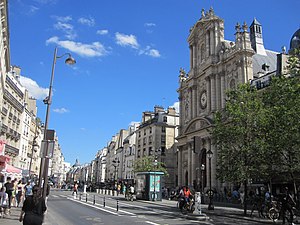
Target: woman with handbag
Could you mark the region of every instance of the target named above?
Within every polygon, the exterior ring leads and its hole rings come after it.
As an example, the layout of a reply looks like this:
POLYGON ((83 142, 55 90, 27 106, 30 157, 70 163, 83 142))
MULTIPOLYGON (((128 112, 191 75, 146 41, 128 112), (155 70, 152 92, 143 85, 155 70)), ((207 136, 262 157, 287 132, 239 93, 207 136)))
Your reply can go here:
POLYGON ((42 196, 40 187, 36 184, 32 189, 32 191, 33 195, 26 198, 23 204, 23 205, 19 220, 21 223, 23 220, 23 225, 42 225, 44 218, 44 214, 47 209, 45 202, 45 200, 42 196))

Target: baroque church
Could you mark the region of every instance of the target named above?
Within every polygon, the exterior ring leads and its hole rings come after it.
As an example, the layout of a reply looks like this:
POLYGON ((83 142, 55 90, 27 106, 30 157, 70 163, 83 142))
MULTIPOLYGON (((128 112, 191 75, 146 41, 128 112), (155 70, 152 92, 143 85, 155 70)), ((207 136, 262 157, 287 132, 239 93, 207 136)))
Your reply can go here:
POLYGON ((224 20, 216 15, 212 8, 206 12, 202 9, 201 17, 190 30, 188 41, 190 52, 190 67, 188 73, 180 69, 178 90, 180 106, 180 120, 178 140, 178 186, 186 185, 194 187, 198 191, 206 191, 209 187, 210 182, 213 189, 222 190, 225 184, 221 184, 216 178, 216 172, 217 152, 210 134, 213 122, 213 116, 215 112, 224 108, 226 101, 226 91, 235 87, 241 83, 251 82, 255 85, 262 85, 270 79, 270 75, 274 75, 280 73, 284 70, 287 55, 284 48, 282 53, 271 51, 264 48, 262 26, 255 18, 249 28, 245 22, 241 26, 238 22, 235 27, 234 41, 224 40, 224 20), (210 150, 212 154, 210 167, 207 153, 210 150), (209 170, 211 167, 211 175, 209 170))

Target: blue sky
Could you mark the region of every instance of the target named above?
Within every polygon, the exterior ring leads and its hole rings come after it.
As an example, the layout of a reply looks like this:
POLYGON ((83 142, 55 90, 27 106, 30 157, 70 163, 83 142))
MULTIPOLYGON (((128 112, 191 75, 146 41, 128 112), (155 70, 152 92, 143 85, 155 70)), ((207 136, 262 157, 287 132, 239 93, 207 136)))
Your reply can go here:
POLYGON ((265 49, 281 52, 281 46, 289 46, 290 39, 294 32, 300 28, 300 0, 254 0, 250 1, 230 0, 223 1, 193 0, 113 0, 106 1, 95 0, 10 0, 9 5, 9 16, 11 63, 21 67, 22 82, 37 100, 38 115, 44 122, 46 107, 41 100, 47 97, 55 46, 58 46, 58 56, 69 53, 77 60, 76 65, 71 67, 64 64, 64 59, 57 59, 53 89, 53 99, 48 129, 55 129, 66 161, 73 163, 77 157, 81 163, 92 162, 97 151, 103 148, 120 129, 126 129, 132 121, 141 121, 142 112, 152 110, 155 105, 172 106, 178 102, 178 78, 180 66, 189 72, 189 50, 187 42, 189 30, 201 16, 201 8, 207 10, 212 6, 216 14, 225 20, 225 40, 234 40, 235 26, 237 22, 251 24, 255 16, 262 25, 265 49))

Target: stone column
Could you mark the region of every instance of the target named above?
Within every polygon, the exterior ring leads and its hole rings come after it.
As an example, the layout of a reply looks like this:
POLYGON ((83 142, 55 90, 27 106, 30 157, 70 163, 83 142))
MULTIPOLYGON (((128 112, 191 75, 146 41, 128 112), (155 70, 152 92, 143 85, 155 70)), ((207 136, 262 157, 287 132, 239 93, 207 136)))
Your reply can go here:
POLYGON ((221 106, 221 97, 220 82, 220 77, 218 73, 216 76, 216 109, 219 110, 221 106))
POLYGON ((206 34, 206 42, 205 40, 206 46, 206 56, 207 58, 210 54, 210 38, 209 31, 207 31, 206 34))
POLYGON ((192 168, 192 149, 190 143, 188 143, 188 185, 191 185, 192 183, 192 171, 193 173, 192 168))
POLYGON ((214 32, 212 28, 210 31, 210 52, 212 56, 214 53, 214 45, 215 47, 214 38, 214 32))
POLYGON ((197 105, 198 107, 197 100, 197 87, 195 84, 192 88, 192 105, 191 103, 192 107, 192 112, 193 110, 192 114, 192 118, 198 117, 197 116, 197 105))
POLYGON ((191 45, 189 46, 190 50, 190 67, 192 70, 193 66, 193 46, 191 45))
POLYGON ((211 111, 215 111, 216 109, 216 84, 215 80, 216 76, 215 75, 211 75, 211 86, 210 84, 211 90, 211 111))
POLYGON ((194 45, 192 46, 193 52, 193 68, 195 68, 196 64, 196 46, 194 45))
POLYGON ((180 102, 179 107, 180 107, 179 110, 181 117, 180 115, 179 134, 182 134, 182 130, 184 125, 184 104, 182 96, 182 92, 180 91, 178 99, 179 99, 179 104, 180 102))
POLYGON ((216 187, 216 172, 217 156, 217 152, 215 146, 214 144, 213 146, 213 142, 210 138, 209 145, 210 143, 210 148, 213 153, 213 156, 211 160, 212 165, 211 169, 212 167, 212 187, 216 187))
POLYGON ((224 74, 221 74, 221 84, 220 88, 221 96, 221 107, 222 109, 225 108, 225 102, 226 104, 225 99, 225 95, 226 97, 225 92, 225 78, 224 74))
POLYGON ((215 48, 214 54, 217 54, 217 49, 216 49, 218 45, 219 41, 219 32, 218 34, 219 29, 219 25, 216 21, 215 23, 214 30, 214 38, 215 36, 214 40, 214 44, 215 48))
POLYGON ((207 112, 209 113, 211 110, 211 86, 210 88, 211 84, 210 79, 209 77, 206 78, 206 82, 207 98, 207 112))
POLYGON ((182 158, 182 147, 179 147, 178 150, 177 155, 178 153, 178 185, 181 186, 182 184, 182 167, 183 163, 182 158))

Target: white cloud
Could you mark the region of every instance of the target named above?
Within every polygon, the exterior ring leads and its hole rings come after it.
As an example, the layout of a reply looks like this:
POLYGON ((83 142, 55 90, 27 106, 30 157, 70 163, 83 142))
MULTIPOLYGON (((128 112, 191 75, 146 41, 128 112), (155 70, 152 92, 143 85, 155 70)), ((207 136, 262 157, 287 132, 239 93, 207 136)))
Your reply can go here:
POLYGON ((171 107, 175 108, 176 112, 179 113, 179 106, 180 106, 179 102, 175 102, 171 107))
POLYGON ((59 21, 55 24, 54 23, 54 28, 58 30, 60 30, 64 32, 66 37, 69 39, 75 39, 77 36, 76 31, 75 33, 73 25, 59 21))
POLYGON ((75 53, 81 56, 88 57, 92 57, 103 56, 108 54, 108 50, 99 42, 94 42, 90 44, 84 44, 80 42, 76 42, 67 40, 59 40, 59 38, 55 36, 50 38, 46 41, 46 44, 54 43, 55 44, 66 49, 75 53))
POLYGON ((87 18, 82 17, 78 19, 78 23, 83 24, 81 25, 86 25, 91 27, 95 25, 95 20, 92 18, 91 17, 87 18))
POLYGON ((161 57, 160 52, 156 49, 154 49, 149 46, 148 46, 144 49, 139 51, 139 54, 142 55, 142 54, 157 58, 161 57))
POLYGON ((62 16, 52 16, 55 20, 65 23, 71 21, 72 21, 72 17, 70 16, 60 17, 62 16))
POLYGON ((27 77, 21 76, 20 77, 20 81, 22 85, 23 86, 28 90, 30 97, 32 97, 39 100, 43 100, 49 93, 49 89, 47 88, 43 88, 38 85, 37 82, 27 77))
POLYGON ((104 35, 108 34, 108 30, 97 30, 97 32, 96 33, 100 35, 104 35))
POLYGON ((115 35, 116 41, 117 44, 123 46, 129 46, 135 49, 138 49, 139 47, 139 43, 138 45, 137 38, 133 35, 128 35, 117 32, 115 35))
POLYGON ((57 108, 52 110, 54 111, 54 112, 62 114, 69 112, 70 111, 64 108, 57 108))
POLYGON ((38 12, 39 8, 35 6, 31 5, 30 7, 29 5, 29 12, 28 13, 30 14, 34 14, 37 10, 38 12))
POLYGON ((150 49, 149 51, 144 54, 157 58, 161 56, 159 51, 155 49, 150 49))
POLYGON ((56 0, 33 0, 36 2, 42 4, 54 4, 58 1, 56 0))
POLYGON ((147 27, 155 27, 157 25, 154 23, 145 23, 144 26, 147 27))

